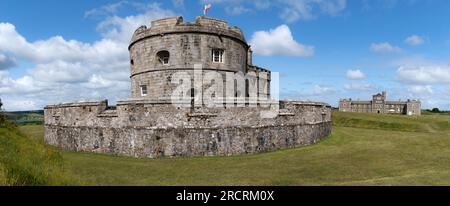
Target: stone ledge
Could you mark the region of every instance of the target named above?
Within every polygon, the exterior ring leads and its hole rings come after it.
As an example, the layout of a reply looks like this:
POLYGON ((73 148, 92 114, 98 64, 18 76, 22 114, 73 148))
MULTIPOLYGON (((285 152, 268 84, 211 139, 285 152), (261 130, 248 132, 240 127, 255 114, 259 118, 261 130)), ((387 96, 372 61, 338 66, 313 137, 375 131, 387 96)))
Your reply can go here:
POLYGON ((219 115, 216 113, 188 113, 188 115, 187 113, 188 117, 198 117, 202 118, 207 117, 216 117, 219 115))
POLYGON ((69 103, 65 103, 50 105, 45 106, 44 109, 60 108, 69 107, 75 107, 92 106, 96 106, 107 105, 108 103, 108 101, 107 100, 103 100, 101 101, 93 101, 79 102, 69 103))
POLYGON ((323 121, 321 122, 309 122, 300 124, 296 124, 264 125, 242 126, 225 126, 227 127, 220 126, 214 127, 192 126, 175 127, 171 126, 164 127, 160 126, 154 126, 150 127, 144 126, 136 126, 114 127, 107 127, 85 126, 69 126, 61 125, 47 124, 43 125, 46 126, 54 128, 60 127, 61 128, 77 128, 84 129, 88 128, 97 129, 103 128, 104 129, 128 129, 151 130, 170 130, 179 129, 198 130, 202 130, 206 129, 206 130, 229 129, 233 128, 238 129, 248 129, 246 128, 256 129, 276 127, 283 127, 306 126, 310 126, 321 125, 332 124, 332 121, 323 121))
POLYGON ((97 117, 101 118, 114 117, 118 117, 118 115, 116 111, 112 111, 110 112, 104 112, 97 115, 97 117))

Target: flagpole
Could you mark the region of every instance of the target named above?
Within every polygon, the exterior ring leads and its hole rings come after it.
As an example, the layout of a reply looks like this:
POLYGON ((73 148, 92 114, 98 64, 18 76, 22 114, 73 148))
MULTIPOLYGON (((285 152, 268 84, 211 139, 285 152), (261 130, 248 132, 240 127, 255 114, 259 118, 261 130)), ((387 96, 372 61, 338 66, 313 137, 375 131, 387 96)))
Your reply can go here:
POLYGON ((203 13, 204 11, 204 16, 206 16, 209 11, 209 9, 213 6, 210 4, 206 4, 204 7, 203 13))

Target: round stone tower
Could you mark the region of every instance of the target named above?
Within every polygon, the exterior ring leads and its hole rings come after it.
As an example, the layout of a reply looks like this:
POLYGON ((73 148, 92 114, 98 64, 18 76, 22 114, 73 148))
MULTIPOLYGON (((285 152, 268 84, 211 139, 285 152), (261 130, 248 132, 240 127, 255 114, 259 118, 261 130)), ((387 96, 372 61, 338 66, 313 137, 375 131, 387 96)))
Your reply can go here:
POLYGON ((131 70, 132 97, 157 100, 170 98, 177 85, 172 83, 172 75, 176 72, 184 71, 189 74, 193 73, 195 64, 201 64, 204 72, 215 71, 224 74, 227 72, 241 72, 245 73, 252 68, 248 61, 249 47, 241 30, 236 27, 229 27, 225 21, 218 20, 202 16, 197 18, 195 22, 183 22, 183 17, 179 16, 153 21, 150 28, 143 26, 137 29, 134 34, 129 47, 131 70))

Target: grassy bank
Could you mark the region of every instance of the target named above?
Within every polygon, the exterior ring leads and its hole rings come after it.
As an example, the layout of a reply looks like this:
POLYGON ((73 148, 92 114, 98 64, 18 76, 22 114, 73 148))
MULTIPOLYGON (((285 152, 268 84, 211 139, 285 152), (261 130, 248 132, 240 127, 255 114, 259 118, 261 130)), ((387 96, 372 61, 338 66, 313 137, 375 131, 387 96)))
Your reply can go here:
POLYGON ((42 141, 42 125, 34 131, 39 131, 39 138, 31 139, 25 136, 16 125, 7 122, 0 116, 0 185, 58 185, 73 184, 72 180, 69 180, 68 175, 63 169, 63 159, 58 150, 52 149, 44 145, 42 141))
MULTIPOLYGON (((332 136, 316 145, 305 147, 255 155, 230 157, 186 158, 164 159, 138 159, 106 155, 85 153, 63 152, 64 167, 72 173, 75 179, 91 185, 450 185, 450 116, 442 115, 424 115, 419 117, 342 113, 333 113, 334 124, 332 136)), ((34 138, 39 139, 43 137, 43 126, 23 126, 23 131, 34 138)))

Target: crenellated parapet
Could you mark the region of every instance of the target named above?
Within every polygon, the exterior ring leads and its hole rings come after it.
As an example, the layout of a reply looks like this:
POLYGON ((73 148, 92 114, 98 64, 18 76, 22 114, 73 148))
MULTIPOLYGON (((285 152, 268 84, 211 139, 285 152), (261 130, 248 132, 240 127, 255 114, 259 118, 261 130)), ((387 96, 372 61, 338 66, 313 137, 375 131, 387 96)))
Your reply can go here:
POLYGON ((130 48, 137 42, 147 38, 151 38, 157 36, 174 34, 189 33, 194 33, 207 34, 221 36, 231 38, 240 41, 244 46, 248 47, 245 37, 243 33, 240 28, 233 26, 234 27, 229 27, 226 21, 216 19, 203 16, 198 16, 195 22, 184 22, 182 16, 178 16, 152 21, 150 29, 145 26, 139 27, 135 32, 130 43, 130 48))

